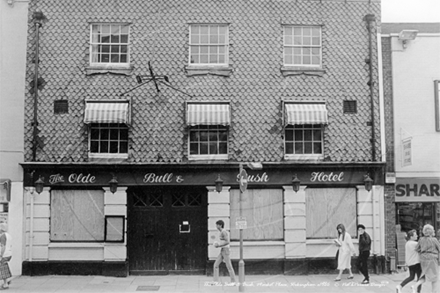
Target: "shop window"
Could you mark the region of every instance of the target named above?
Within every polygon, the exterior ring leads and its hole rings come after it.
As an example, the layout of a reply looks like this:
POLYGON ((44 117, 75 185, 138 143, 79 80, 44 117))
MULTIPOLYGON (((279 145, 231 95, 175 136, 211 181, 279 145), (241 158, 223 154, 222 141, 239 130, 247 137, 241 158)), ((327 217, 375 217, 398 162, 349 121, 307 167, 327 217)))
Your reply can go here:
POLYGON ((422 234, 422 230, 424 225, 429 224, 433 226, 437 232, 440 227, 440 203, 436 203, 428 202, 424 203, 420 202, 410 202, 406 203, 396 203, 397 215, 397 224, 400 224, 402 232, 407 232, 414 229, 414 230, 418 231, 420 237, 422 234))
POLYGON ((105 232, 104 203, 104 190, 51 190, 50 223, 50 241, 64 241, 68 242, 85 241, 104 241, 105 232))
MULTIPOLYGON (((246 218, 247 222, 247 229, 243 230, 243 240, 283 240, 284 236, 283 214, 283 191, 280 189, 249 189, 242 194, 242 216, 246 218)), ((240 206, 239 202, 240 196, 240 190, 236 189, 231 189, 230 194, 230 199, 231 235, 231 239, 235 240, 239 240, 239 230, 235 229, 235 220, 240 217, 240 206)))
POLYGON ((306 234, 307 238, 336 238, 337 236, 336 226, 339 224, 343 224, 350 235, 354 237, 357 235, 356 228, 357 211, 356 188, 306 188, 306 234))

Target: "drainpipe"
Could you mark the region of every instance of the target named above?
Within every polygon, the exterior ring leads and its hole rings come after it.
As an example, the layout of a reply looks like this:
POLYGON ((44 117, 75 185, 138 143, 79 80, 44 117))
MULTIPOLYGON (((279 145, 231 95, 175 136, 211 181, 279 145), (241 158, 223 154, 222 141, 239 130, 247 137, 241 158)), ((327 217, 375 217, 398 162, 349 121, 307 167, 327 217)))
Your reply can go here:
POLYGON ((34 91, 34 108, 33 127, 33 131, 32 154, 32 161, 36 161, 37 142, 38 128, 38 120, 37 116, 38 104, 38 80, 39 58, 39 29, 42 25, 43 21, 45 18, 44 14, 40 10, 36 10, 34 13, 36 33, 36 41, 35 56, 34 60, 35 64, 34 75, 34 85, 33 83, 34 91))
POLYGON ((30 228, 29 237, 29 261, 32 262, 33 256, 33 236, 34 238, 33 231, 34 212, 34 192, 33 189, 30 195, 30 221, 29 230, 30 228))
POLYGON ((380 119, 380 128, 381 134, 380 138, 381 142, 381 162, 386 162, 386 147, 385 136, 386 138, 385 131, 385 104, 384 100, 383 81, 383 61, 382 50, 381 35, 381 31, 380 27, 377 27, 377 46, 378 46, 377 50, 378 58, 378 68, 379 90, 379 97, 380 119))
POLYGON ((373 69, 373 62, 372 56, 373 52, 372 43, 372 30, 374 25, 375 17, 373 14, 367 14, 363 19, 367 22, 367 26, 369 37, 369 57, 366 61, 369 66, 369 79, 368 84, 370 89, 371 117, 371 125, 372 129, 371 134, 371 140, 370 138, 372 149, 372 162, 376 161, 375 138, 375 130, 374 107, 374 92, 373 69))
MULTIPOLYGON (((34 106, 33 129, 32 152, 32 161, 36 161, 37 140, 38 130, 38 80, 39 58, 39 30, 43 22, 46 18, 42 12, 37 9, 34 13, 35 24, 36 32, 36 41, 35 56, 34 60, 35 64, 34 75, 34 82, 33 86, 34 90, 34 106)), ((33 188, 30 195, 30 210, 29 243, 29 261, 32 261, 33 257, 33 236, 34 206, 34 196, 35 188, 33 188)), ((33 184, 33 172, 31 178, 32 184, 33 184)))

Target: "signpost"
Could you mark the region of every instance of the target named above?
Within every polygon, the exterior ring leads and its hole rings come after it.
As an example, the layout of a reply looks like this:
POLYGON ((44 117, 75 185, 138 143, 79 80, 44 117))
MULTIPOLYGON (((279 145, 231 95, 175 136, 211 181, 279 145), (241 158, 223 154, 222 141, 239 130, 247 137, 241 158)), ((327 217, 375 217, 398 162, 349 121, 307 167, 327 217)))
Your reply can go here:
POLYGON ((240 190, 239 207, 239 211, 240 217, 236 221, 236 226, 240 226, 239 228, 240 244, 240 250, 239 271, 239 292, 244 292, 245 270, 245 264, 243 258, 243 229, 246 229, 247 224, 246 220, 242 215, 242 194, 247 190, 248 180, 248 175, 242 164, 240 164, 239 169, 240 169, 239 174, 239 179, 240 185, 239 183, 240 190))

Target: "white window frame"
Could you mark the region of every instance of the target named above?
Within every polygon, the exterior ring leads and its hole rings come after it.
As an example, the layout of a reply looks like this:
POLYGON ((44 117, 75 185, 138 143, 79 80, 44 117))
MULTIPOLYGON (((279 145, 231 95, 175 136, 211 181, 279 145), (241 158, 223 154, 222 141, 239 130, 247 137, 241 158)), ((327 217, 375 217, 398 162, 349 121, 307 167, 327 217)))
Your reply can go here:
MULTIPOLYGON (((189 160, 226 160, 228 159, 229 147, 229 127, 220 125, 199 125, 195 126, 190 126, 188 129, 188 156, 189 160), (225 130, 227 138, 226 141, 226 145, 227 149, 225 154, 191 154, 191 131, 194 131, 196 127, 197 128, 203 128, 201 129, 202 131, 205 126, 209 134, 209 129, 207 129, 211 126, 217 126, 219 131, 220 130, 225 130)), ((209 144, 208 146, 208 151, 209 149, 209 144)), ((214 131, 213 129, 210 131, 214 131)), ((200 140, 199 143, 200 145, 200 140)))
MULTIPOLYGON (((229 24, 212 24, 205 23, 201 24, 189 24, 189 43, 188 60, 188 64, 192 66, 220 66, 225 67, 223 66, 228 66, 229 62, 229 24), (219 62, 215 63, 209 63, 209 52, 208 55, 208 63, 191 63, 192 52, 192 48, 197 46, 200 47, 204 47, 217 46, 218 48, 223 47, 225 51, 224 56, 224 62, 222 63, 219 62), (225 38, 224 43, 219 43, 210 45, 211 34, 208 34, 208 43, 197 43, 193 42, 192 35, 193 30, 195 26, 208 26, 208 31, 212 27, 216 26, 219 27, 226 27, 225 38)), ((200 34, 199 37, 200 40, 200 34)))
POLYGON ((318 68, 322 68, 322 30, 321 26, 285 25, 283 28, 283 62, 284 66, 291 67, 297 67, 318 68), (286 48, 291 48, 292 50, 299 49, 303 50, 306 49, 319 49, 319 64, 312 64, 313 55, 309 55, 311 59, 309 64, 304 64, 303 59, 305 55, 301 51, 301 63, 295 63, 295 54, 292 54, 292 62, 287 64, 286 59, 286 48), (293 30, 297 29, 301 29, 301 44, 295 45, 294 38, 294 31, 292 37, 292 44, 286 44, 287 35, 286 34, 286 30, 288 28, 293 30), (312 29, 312 34, 310 38, 310 44, 303 44, 304 38, 304 29, 312 29), (313 45, 313 39, 312 41, 313 33, 313 29, 317 29, 315 28, 319 29, 319 45, 313 45))
MULTIPOLYGON (((295 128, 295 126, 301 126, 299 125, 286 125, 286 127, 284 127, 284 140, 283 138, 284 144, 284 159, 289 160, 323 160, 324 156, 324 132, 325 128, 323 124, 319 124, 319 128, 321 131, 321 140, 320 138, 321 146, 321 153, 311 154, 289 154, 287 153, 286 144, 287 140, 286 139, 286 130, 290 129, 291 127, 295 128)), ((293 144, 295 143, 294 132, 293 134, 293 144)), ((293 146, 293 151, 295 148, 295 146, 293 146)), ((312 134, 312 138, 313 140, 313 136, 312 134)), ((312 139, 312 143, 313 145, 313 141, 312 139)), ((314 128, 309 128, 312 129, 314 128)))
MULTIPOLYGON (((89 158, 98 158, 119 159, 127 159, 128 157, 129 137, 128 139, 128 126, 124 124, 116 123, 91 123, 89 127, 88 144, 89 153, 88 151, 89 158), (120 130, 126 127, 127 131, 127 152, 110 153, 110 152, 92 152, 91 150, 92 138, 92 128, 94 128, 95 124, 97 124, 101 126, 103 125, 107 125, 107 127, 101 127, 107 129, 111 128, 112 129, 116 129, 114 128, 119 129, 117 143, 118 141, 118 149, 121 142, 120 135, 120 130), (111 127, 110 124, 116 124, 119 126, 117 127, 111 127)), ((111 140, 109 134, 109 141, 108 139, 109 143, 111 140)), ((100 142, 99 138, 97 141, 100 142)), ((109 151, 110 151, 110 145, 109 147, 109 151)))
MULTIPOLYGON (((89 62, 90 66, 94 66, 96 67, 103 66, 122 67, 126 67, 130 65, 130 25, 127 23, 91 23, 90 26, 89 53, 90 57, 89 58, 89 62), (119 33, 122 27, 128 27, 127 38, 127 42, 111 43, 111 37, 110 38, 110 43, 94 42, 93 37, 93 26, 101 26, 101 30, 103 26, 110 26, 110 32, 109 36, 111 36, 111 31, 111 26, 119 26, 119 33), (109 62, 93 62, 94 55, 93 46, 98 45, 98 46, 103 44, 107 44, 110 46, 109 51, 109 62), (126 62, 111 62, 111 45, 116 46, 127 46, 127 58, 126 62)), ((121 52, 119 49, 119 54, 121 52)))

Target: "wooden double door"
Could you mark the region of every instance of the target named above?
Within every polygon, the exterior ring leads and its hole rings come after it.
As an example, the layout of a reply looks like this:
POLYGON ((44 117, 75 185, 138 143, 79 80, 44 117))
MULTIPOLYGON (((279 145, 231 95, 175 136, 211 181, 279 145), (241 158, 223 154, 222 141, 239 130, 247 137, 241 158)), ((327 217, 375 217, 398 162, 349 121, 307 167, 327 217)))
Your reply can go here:
POLYGON ((128 192, 128 229, 127 233, 129 265, 130 274, 137 275, 178 273, 176 274, 205 274, 207 258, 207 193, 206 187, 182 186, 149 186, 147 187, 129 187, 128 192))

